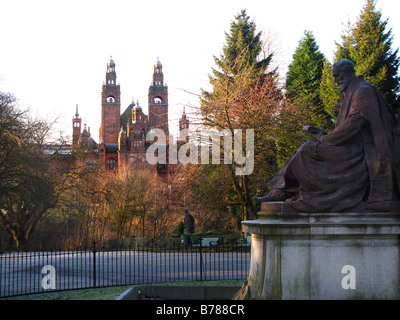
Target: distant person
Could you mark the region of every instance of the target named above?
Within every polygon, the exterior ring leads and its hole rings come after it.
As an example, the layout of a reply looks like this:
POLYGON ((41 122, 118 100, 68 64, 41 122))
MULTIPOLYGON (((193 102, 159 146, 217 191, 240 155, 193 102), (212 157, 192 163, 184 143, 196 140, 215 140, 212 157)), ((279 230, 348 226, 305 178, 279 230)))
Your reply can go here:
POLYGON ((194 219, 192 215, 191 215, 187 209, 185 209, 184 212, 185 212, 184 225, 184 233, 191 234, 195 233, 194 232, 194 219))

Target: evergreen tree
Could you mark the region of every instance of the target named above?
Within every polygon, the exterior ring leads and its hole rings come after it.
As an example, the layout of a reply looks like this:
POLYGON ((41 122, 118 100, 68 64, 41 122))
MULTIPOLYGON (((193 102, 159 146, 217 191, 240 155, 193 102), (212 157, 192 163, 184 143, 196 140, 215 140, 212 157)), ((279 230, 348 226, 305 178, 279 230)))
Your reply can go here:
POLYGON ((341 59, 350 59, 350 48, 352 45, 352 35, 351 37, 352 32, 352 28, 350 20, 349 21, 348 19, 346 28, 343 31, 341 35, 342 43, 342 45, 338 44, 340 43, 335 42, 337 51, 334 54, 334 61, 336 62, 340 60, 341 59))
POLYGON ((393 39, 392 30, 385 32, 387 26, 388 20, 382 21, 382 15, 380 11, 376 9, 376 0, 367 0, 354 26, 350 26, 342 36, 342 44, 337 44, 337 50, 334 60, 347 59, 352 61, 355 65, 356 74, 364 75, 365 79, 377 87, 385 97, 390 106, 394 107, 398 96, 400 87, 399 82, 398 70, 400 63, 398 56, 398 48, 394 52, 391 47, 393 39))
POLYGON ((329 114, 325 111, 320 96, 320 85, 325 58, 323 54, 320 52, 314 36, 311 31, 305 31, 304 36, 301 40, 293 56, 293 60, 289 67, 286 80, 287 97, 303 105, 303 107, 308 108, 311 122, 310 124, 320 127, 330 127, 332 124, 329 114))
POLYGON ((320 85, 320 98, 324 106, 327 113, 333 118, 337 117, 334 113, 334 108, 336 104, 340 103, 341 97, 337 84, 335 82, 332 72, 332 65, 326 60, 324 63, 321 80, 320 85))
POLYGON ((320 90, 323 74, 323 70, 326 60, 324 56, 320 51, 313 34, 311 31, 305 31, 304 36, 300 41, 293 56, 293 60, 289 66, 286 78, 286 95, 293 105, 288 108, 283 108, 280 112, 279 118, 281 130, 277 132, 278 140, 278 164, 281 166, 287 161, 304 141, 310 139, 309 135, 302 132, 301 128, 305 125, 312 125, 329 129, 333 126, 331 114, 325 110, 320 90))
POLYGON ((243 219, 254 218, 256 211, 252 198, 259 189, 265 190, 266 175, 275 171, 276 158, 274 153, 275 141, 271 128, 275 123, 272 118, 276 114, 282 98, 282 94, 273 70, 269 70, 272 54, 263 57, 263 43, 261 39, 261 32, 256 32, 256 26, 243 9, 231 24, 229 33, 225 33, 226 39, 220 58, 213 56, 218 69, 212 69, 213 73, 210 77, 211 92, 203 91, 200 104, 201 122, 206 128, 219 130, 228 129, 233 133, 235 129, 254 129, 254 155, 255 159, 254 172, 250 175, 236 175, 236 169, 241 166, 235 163, 224 165, 224 171, 218 165, 211 167, 209 171, 200 170, 217 180, 223 179, 219 175, 229 174, 230 180, 230 186, 226 189, 227 195, 219 197, 229 199, 228 203, 239 208, 243 219), (261 168, 263 168, 261 183, 259 176, 261 168))
POLYGON ((233 75, 238 74, 245 69, 251 69, 260 71, 262 73, 266 72, 272 58, 272 54, 260 59, 260 55, 262 50, 261 32, 256 32, 256 25, 254 21, 250 21, 250 17, 247 15, 246 10, 242 10, 235 18, 235 20, 231 22, 230 33, 225 32, 226 43, 223 47, 223 52, 219 59, 214 55, 214 61, 220 70, 213 69, 214 78, 218 78, 224 75, 233 75))

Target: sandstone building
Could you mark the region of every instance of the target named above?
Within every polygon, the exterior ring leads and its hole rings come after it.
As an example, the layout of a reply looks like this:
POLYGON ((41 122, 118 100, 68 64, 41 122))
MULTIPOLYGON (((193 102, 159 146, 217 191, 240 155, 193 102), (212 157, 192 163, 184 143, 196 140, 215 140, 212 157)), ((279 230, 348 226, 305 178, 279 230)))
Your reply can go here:
MULTIPOLYGON (((159 59, 154 67, 152 79, 148 93, 148 116, 144 113, 139 103, 133 101, 121 114, 121 96, 120 85, 117 81, 115 61, 111 58, 107 66, 105 81, 102 86, 101 99, 101 120, 99 134, 99 143, 95 142, 85 123, 82 129, 82 121, 76 105, 76 112, 72 120, 73 132, 73 148, 85 149, 84 163, 87 169, 95 169, 114 170, 127 165, 133 169, 149 168, 163 175, 171 172, 175 169, 167 163, 163 164, 150 165, 146 160, 146 151, 149 146, 150 142, 146 141, 146 136, 149 130, 155 128, 163 130, 168 139, 169 134, 168 117, 168 88, 165 82, 161 63, 159 59)), ((184 111, 179 123, 180 130, 189 127, 189 121, 184 111)))

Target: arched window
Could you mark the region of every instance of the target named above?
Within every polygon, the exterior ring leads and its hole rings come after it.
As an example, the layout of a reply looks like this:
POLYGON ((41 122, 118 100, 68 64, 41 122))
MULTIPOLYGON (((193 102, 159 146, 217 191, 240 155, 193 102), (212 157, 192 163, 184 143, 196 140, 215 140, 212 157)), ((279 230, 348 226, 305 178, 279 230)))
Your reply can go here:
POLYGON ((86 159, 86 169, 91 170, 97 169, 96 168, 97 163, 96 159, 86 159))
POLYGON ((162 103, 162 99, 159 97, 157 97, 154 99, 154 103, 162 103))
POLYGON ((114 170, 116 166, 116 160, 111 158, 112 159, 108 159, 107 162, 107 168, 110 170, 114 170))
POLYGON ((136 163, 134 162, 136 162, 136 158, 134 156, 130 156, 132 157, 129 157, 128 162, 129 167, 134 167, 136 163))

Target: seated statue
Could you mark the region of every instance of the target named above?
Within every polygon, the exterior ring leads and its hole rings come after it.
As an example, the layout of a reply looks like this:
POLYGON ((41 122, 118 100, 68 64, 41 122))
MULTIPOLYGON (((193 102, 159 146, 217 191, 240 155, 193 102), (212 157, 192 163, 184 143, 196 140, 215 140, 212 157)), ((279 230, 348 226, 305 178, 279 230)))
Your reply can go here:
POLYGON ((296 212, 351 212, 390 211, 391 202, 399 200, 399 187, 400 183, 399 158, 400 154, 398 125, 394 114, 376 88, 365 80, 363 76, 356 76, 353 63, 347 60, 341 60, 333 65, 333 75, 340 91, 343 95, 339 110, 335 129, 328 133, 316 128, 307 126, 303 129, 316 138, 315 142, 305 142, 278 172, 274 178, 268 183, 272 190, 268 195, 254 199, 260 202, 284 201, 296 212))

